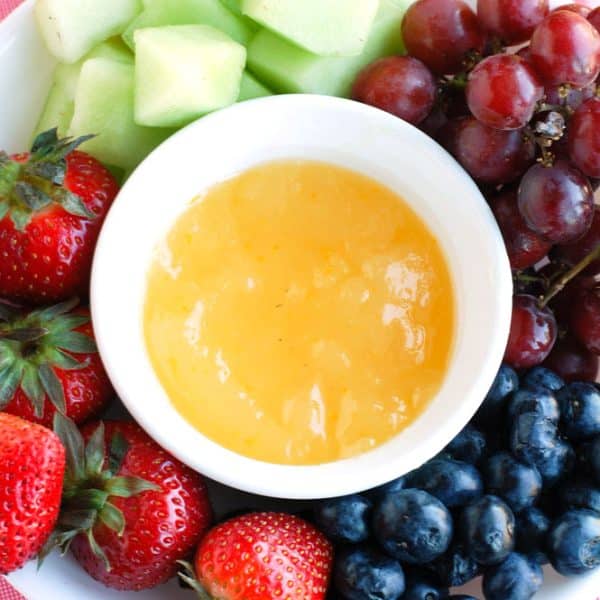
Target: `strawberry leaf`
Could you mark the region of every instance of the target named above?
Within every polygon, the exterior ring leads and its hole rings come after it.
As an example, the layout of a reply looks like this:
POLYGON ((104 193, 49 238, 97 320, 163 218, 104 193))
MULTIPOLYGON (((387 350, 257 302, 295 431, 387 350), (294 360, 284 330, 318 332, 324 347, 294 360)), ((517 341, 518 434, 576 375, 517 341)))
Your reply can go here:
POLYGON ((83 479, 85 475, 84 468, 84 442, 80 432, 72 421, 57 411, 54 416, 54 430, 65 447, 66 453, 68 474, 71 480, 79 480, 83 479))
POLYGON ((84 218, 95 219, 96 215, 92 211, 88 209, 80 198, 66 189, 59 202, 63 209, 70 214, 84 218))
POLYGON ((87 538, 91 549, 94 554, 104 563, 105 569, 109 572, 111 571, 111 567, 107 557, 103 550, 97 543, 94 537, 92 528, 87 531, 87 538))
POLYGON ((60 319, 55 319, 52 323, 52 329, 53 333, 58 334, 78 328, 85 324, 89 323, 90 320, 88 316, 76 314, 69 314, 65 315, 62 315, 60 319))
POLYGON ((54 370, 49 364, 41 364, 38 369, 38 374, 43 387, 50 400, 57 410, 62 413, 65 413, 66 407, 63 387, 54 370))
POLYGON ((52 202, 51 197, 44 191, 25 181, 18 181, 14 187, 14 192, 19 199, 32 211, 37 211, 49 206, 52 202))
POLYGON ((69 508, 77 510, 93 509, 99 511, 101 510, 108 499, 109 493, 106 491, 94 488, 87 489, 78 490, 76 495, 69 499, 69 508))
POLYGON ((0 373, 0 407, 4 408, 13 398, 20 384, 23 373, 23 363, 20 361, 15 361, 8 364, 0 373))
POLYGON ((131 497, 147 491, 159 491, 162 489, 158 485, 140 478, 131 476, 124 476, 122 477, 116 476, 107 481, 105 488, 109 495, 125 498, 131 497))
POLYGON ((105 456, 105 449, 104 440, 105 430, 104 423, 101 422, 88 440, 85 450, 85 469, 88 477, 95 477, 101 474, 105 456))
POLYGON ((16 183, 21 172, 21 165, 9 159, 4 152, 0 161, 0 198, 7 200, 9 199, 15 184, 16 183))
POLYGON ((22 328, 24 329, 6 330, 0 330, 0 339, 4 339, 19 342, 32 342, 37 340, 44 336, 48 333, 48 329, 44 328, 22 328))
POLYGON ((22 232, 25 228, 29 222, 31 216, 30 211, 26 210, 21 207, 13 207, 10 213, 10 216, 16 229, 22 232))
POLYGON ((27 175, 41 178, 51 182, 60 187, 64 182, 66 171, 66 161, 61 160, 54 163, 50 162, 34 162, 26 165, 24 170, 27 175))
POLYGON ((212 598, 199 582, 193 567, 189 562, 180 560, 176 563, 181 566, 182 570, 177 573, 178 577, 188 586, 195 591, 200 600, 213 600, 212 598))
POLYGON ((128 443, 124 436, 118 431, 112 436, 110 445, 109 456, 109 471, 112 475, 118 473, 121 467, 128 450, 128 443))
POLYGON ((48 354, 48 361, 57 367, 63 370, 78 370, 87 367, 89 364, 89 358, 84 361, 79 361, 58 348, 48 354))
POLYGON ((46 148, 52 147, 57 144, 58 140, 58 128, 54 128, 41 133, 34 139, 31 149, 32 155, 42 151, 46 148))
POLYGON ((99 519, 108 527, 114 531, 120 536, 122 536, 126 525, 124 517, 122 512, 109 502, 106 502, 99 513, 99 519))
POLYGON ((8 202, 0 200, 0 222, 8 213, 10 208, 8 202))
POLYGON ((73 298, 43 309, 36 312, 36 315, 39 320, 43 322, 52 321, 57 317, 68 313, 79 305, 79 298, 73 298))
POLYGON ((53 341, 56 346, 64 350, 78 354, 89 354, 97 352, 97 347, 94 341, 90 336, 80 332, 74 331, 66 331, 53 336, 53 341))
POLYGON ((37 418, 43 418, 44 410, 45 397, 46 395, 38 375, 38 370, 33 364, 26 364, 24 368, 23 377, 21 383, 21 388, 34 407, 34 413, 37 418))

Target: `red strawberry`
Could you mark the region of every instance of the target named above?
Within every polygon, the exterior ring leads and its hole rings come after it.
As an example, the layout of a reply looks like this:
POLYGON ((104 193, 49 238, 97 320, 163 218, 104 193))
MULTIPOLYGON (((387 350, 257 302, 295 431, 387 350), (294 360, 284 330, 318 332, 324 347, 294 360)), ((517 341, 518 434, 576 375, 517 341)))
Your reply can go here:
POLYGON ((287 599, 321 600, 325 597, 332 565, 332 547, 323 534, 308 523, 295 516, 282 513, 251 513, 225 522, 217 526, 206 535, 198 548, 195 560, 196 577, 190 569, 191 576, 180 574, 181 578, 192 586, 202 598, 217 598, 221 600, 271 600, 275 598, 287 599))
POLYGON ((175 459, 159 446, 134 423, 112 422, 89 425, 82 430, 87 446, 84 452, 84 442, 72 423, 57 413, 54 427, 67 448, 68 462, 62 512, 52 542, 66 549, 70 546, 75 558, 91 576, 107 586, 121 590, 143 590, 164 582, 176 574, 177 562, 193 551, 210 522, 212 512, 203 478, 175 459))
POLYGON ((58 409, 77 423, 82 423, 104 408, 113 396, 113 390, 96 349, 88 308, 76 308, 77 301, 73 300, 54 306, 28 312, 0 302, 0 409, 46 426, 51 427, 54 412, 58 409))
POLYGON ((37 554, 50 535, 58 517, 65 469, 65 449, 56 435, 50 430, 11 415, 0 413, 0 574, 6 574, 21 567, 37 554))
POLYGON ((74 296, 87 297, 93 252, 103 220, 119 188, 111 173, 96 160, 89 155, 73 150, 88 138, 58 140, 55 129, 38 136, 30 153, 10 157, 0 151, 0 288, 3 298, 37 304, 60 301, 74 296))

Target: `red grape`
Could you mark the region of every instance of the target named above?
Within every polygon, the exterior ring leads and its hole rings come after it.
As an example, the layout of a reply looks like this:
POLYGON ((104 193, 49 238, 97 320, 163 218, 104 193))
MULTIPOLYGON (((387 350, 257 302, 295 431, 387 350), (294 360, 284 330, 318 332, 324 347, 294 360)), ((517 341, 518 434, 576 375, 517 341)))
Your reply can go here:
POLYGON ((531 57, 529 45, 523 47, 516 52, 517 56, 519 56, 530 63, 531 65, 531 57))
POLYGON ((502 131, 488 127, 473 117, 462 117, 451 121, 440 131, 440 141, 471 175, 476 181, 495 185, 509 183, 513 181, 523 174, 535 159, 535 144, 529 139, 524 138, 521 131, 502 131))
POLYGON ((571 330, 577 339, 591 352, 600 356, 600 297, 598 289, 590 289, 582 292, 573 306, 570 314, 571 318, 570 320, 571 330))
POLYGON ((553 166, 547 167, 541 164, 537 164, 531 167, 521 180, 518 195, 519 208, 526 222, 531 229, 552 243, 568 243, 582 237, 590 228, 594 211, 594 200, 593 193, 589 180, 577 169, 567 161, 558 159, 553 166))
POLYGON ((597 356, 590 352, 571 336, 567 336, 557 342, 552 352, 544 363, 544 366, 554 371, 565 380, 568 382, 577 381, 593 381, 597 378, 599 361, 597 356))
POLYGON ((424 120, 420 123, 419 128, 430 137, 436 139, 441 128, 447 124, 449 119, 440 106, 436 106, 424 120))
POLYGON ((353 99, 379 108, 395 115, 413 124, 417 124, 424 120, 431 111, 435 102, 436 90, 436 82, 430 70, 418 58, 393 56, 380 59, 369 65, 359 73, 352 90, 353 99))
POLYGON ((484 28, 493 35, 510 44, 516 44, 529 40, 535 28, 549 12, 549 0, 477 0, 477 14, 484 28))
POLYGON ((600 98, 593 97, 587 100, 577 108, 569 123, 569 137, 568 142, 570 157, 574 164, 589 177, 600 177, 600 98))
POLYGON ((421 60, 437 74, 451 74, 462 70, 464 57, 470 51, 482 52, 485 44, 485 37, 475 13, 463 0, 417 0, 407 11, 402 23, 402 35, 409 54, 421 60))
POLYGON ((528 228, 518 208, 516 191, 511 190, 502 193, 490 202, 492 210, 495 216, 504 239, 512 270, 522 270, 534 265, 547 255, 552 246, 528 228))
POLYGON ((555 343, 557 336, 557 325, 555 317, 550 309, 540 307, 536 298, 529 295, 516 295, 513 300, 513 306, 511 326, 509 339, 504 359, 508 364, 517 369, 528 368, 541 364, 547 357, 555 343))
POLYGON ((522 129, 533 117, 537 102, 544 96, 544 89, 533 69, 526 60, 516 55, 505 54, 490 56, 482 61, 471 72, 466 90, 467 103, 472 113, 479 121, 490 127, 505 130, 522 129))
POLYGON ((588 16, 588 20, 600 33, 600 7, 593 9, 592 11, 588 16))
POLYGON ((564 84, 560 85, 554 85, 546 86, 546 101, 548 104, 568 107, 573 110, 577 109, 583 102, 595 96, 597 86, 593 83, 583 87, 576 87, 564 84))
MULTIPOLYGON (((600 245, 600 207, 596 205, 591 226, 586 235, 576 242, 571 244, 555 246, 552 252, 552 257, 560 260, 570 266, 574 266, 584 259, 587 255, 600 245)), ((600 272, 600 259, 591 264, 585 272, 600 272)))
MULTIPOLYGON (((596 285, 595 278, 581 275, 569 281, 565 287, 550 301, 549 305, 554 313, 559 323, 566 325, 570 322, 571 314, 573 308, 581 294, 593 288, 596 285)), ((565 269, 563 265, 560 274, 565 275, 565 269)))
POLYGON ((575 13, 563 10, 550 14, 534 31, 530 45, 531 59, 536 70, 547 84, 556 84, 567 83, 582 87, 590 84, 597 78, 600 71, 600 35, 586 19, 575 13))
POLYGON ((556 12, 560 10, 566 10, 577 14, 585 18, 587 18, 592 9, 582 4, 576 3, 570 3, 572 4, 562 5, 554 9, 552 12, 556 12))

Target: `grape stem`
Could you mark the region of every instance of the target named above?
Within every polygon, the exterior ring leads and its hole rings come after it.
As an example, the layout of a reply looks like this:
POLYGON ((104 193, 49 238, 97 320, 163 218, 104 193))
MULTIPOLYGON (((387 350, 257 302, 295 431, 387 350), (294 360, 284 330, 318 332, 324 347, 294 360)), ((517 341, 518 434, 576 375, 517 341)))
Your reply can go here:
POLYGON ((566 286, 569 282, 582 272, 595 261, 600 259, 600 244, 578 263, 558 279, 539 302, 540 308, 545 308, 551 300, 559 294, 566 286))

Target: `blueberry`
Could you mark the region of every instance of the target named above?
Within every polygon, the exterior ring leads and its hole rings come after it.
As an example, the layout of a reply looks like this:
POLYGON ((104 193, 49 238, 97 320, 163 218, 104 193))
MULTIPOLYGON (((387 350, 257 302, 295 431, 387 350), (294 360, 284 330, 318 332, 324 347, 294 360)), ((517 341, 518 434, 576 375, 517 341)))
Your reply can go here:
POLYGON ((485 472, 485 481, 488 492, 498 496, 504 500, 514 512, 518 512, 534 504, 542 489, 542 478, 536 468, 519 462, 507 452, 501 452, 491 457, 487 462, 485 472))
POLYGON ((398 562, 370 548, 357 547, 340 552, 336 557, 334 572, 334 582, 337 589, 347 600, 397 600, 402 597, 405 590, 405 579, 403 569, 398 562))
POLYGON ((486 439, 483 433, 471 425, 467 425, 446 447, 442 452, 454 459, 477 465, 485 455, 486 447, 486 439))
POLYGON ((551 525, 550 519, 539 509, 535 507, 531 507, 526 509, 516 516, 516 547, 518 551, 527 556, 539 564, 543 565, 549 562, 546 552, 546 537, 551 525))
POLYGON ((517 416, 513 422, 510 435, 510 448, 514 456, 520 461, 528 465, 536 467, 542 477, 544 485, 551 486, 568 474, 574 465, 575 457, 574 452, 571 446, 558 437, 558 430, 555 424, 535 413, 525 413, 517 416))
POLYGON ((589 449, 590 454, 589 463, 591 473, 597 485, 600 486, 600 435, 591 442, 589 449))
POLYGON ((550 560, 556 571, 565 576, 583 574, 600 566, 600 518, 597 513, 584 509, 568 511, 554 523, 549 532, 548 539, 548 547, 550 560))
POLYGON ((561 485, 558 491, 558 495, 561 503, 565 510, 582 508, 592 510, 600 514, 600 490, 590 482, 584 480, 575 482, 568 482, 561 485))
POLYGON ((461 594, 459 595, 454 595, 450 596, 448 600, 479 600, 471 595, 467 595, 461 594))
POLYGON ((549 420, 556 425, 558 424, 561 416, 559 404, 557 399, 553 392, 545 389, 532 390, 526 389, 520 389, 511 398, 508 405, 508 415, 510 420, 514 420, 519 415, 529 413, 534 413, 549 420))
POLYGON ((359 495, 349 496, 322 501, 315 509, 315 522, 324 533, 335 542, 348 543, 356 543, 364 541, 369 537, 369 524, 372 506, 371 500, 359 495))
POLYGON ((367 492, 367 495, 374 501, 380 500, 389 493, 394 493, 405 488, 406 486, 406 477, 402 476, 378 487, 372 489, 367 492))
POLYGON ((483 576, 483 589, 486 600, 529 600, 537 593, 543 582, 543 574, 540 566, 523 555, 516 553, 511 553, 502 563, 491 568, 483 576))
POLYGON ((600 434, 600 392, 594 384, 576 382, 565 386, 557 395, 562 414, 562 425, 567 436, 573 441, 588 439, 600 434))
POLYGON ((478 563, 485 565, 491 565, 500 563, 514 549, 515 517, 508 505, 499 498, 492 495, 487 495, 465 507, 460 517, 459 529, 462 542, 469 553, 478 563))
POLYGON ((406 589, 402 600, 444 600, 448 598, 449 593, 448 589, 439 585, 427 576, 422 574, 414 575, 408 574, 406 584, 406 589))
POLYGON ((565 381, 559 376, 548 368, 542 367, 536 367, 531 370, 522 378, 521 384, 521 388, 532 389, 544 388, 553 392, 556 392, 565 386, 565 381))
POLYGON ((474 422, 481 425, 485 429, 488 427, 497 427, 499 420, 503 420, 506 402, 506 398, 519 387, 519 379, 517 374, 512 368, 507 365, 502 365, 498 373, 492 386, 474 418, 474 422))
POLYGON ((426 463, 421 467, 407 476, 407 487, 421 489, 431 494, 441 501, 448 508, 462 506, 483 495, 483 484, 478 470, 471 464, 450 459, 437 458, 426 463))
POLYGON ((452 516, 446 507, 436 498, 423 490, 407 489, 386 495, 375 508, 373 522, 373 533, 384 550, 391 556, 409 564, 425 564, 444 553, 449 546, 453 533, 452 516))
POLYGON ((459 587, 469 582, 479 575, 480 569, 478 564, 467 552, 464 547, 458 544, 452 544, 448 551, 430 563, 428 568, 434 572, 438 580, 447 587, 459 587))

